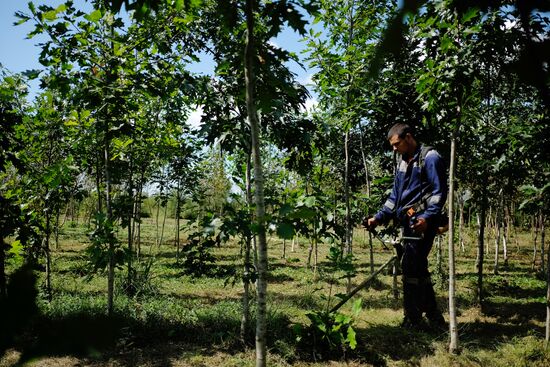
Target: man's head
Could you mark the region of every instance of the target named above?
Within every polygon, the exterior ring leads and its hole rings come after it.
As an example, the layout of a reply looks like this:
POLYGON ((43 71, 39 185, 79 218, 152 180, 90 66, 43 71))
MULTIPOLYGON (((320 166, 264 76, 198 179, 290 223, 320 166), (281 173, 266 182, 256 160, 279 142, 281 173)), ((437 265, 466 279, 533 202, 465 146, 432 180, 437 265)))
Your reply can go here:
POLYGON ((393 148, 393 150, 403 155, 404 154, 413 155, 417 147, 416 139, 414 139, 413 132, 412 128, 408 125, 403 123, 396 123, 389 129, 387 137, 389 142, 393 148))

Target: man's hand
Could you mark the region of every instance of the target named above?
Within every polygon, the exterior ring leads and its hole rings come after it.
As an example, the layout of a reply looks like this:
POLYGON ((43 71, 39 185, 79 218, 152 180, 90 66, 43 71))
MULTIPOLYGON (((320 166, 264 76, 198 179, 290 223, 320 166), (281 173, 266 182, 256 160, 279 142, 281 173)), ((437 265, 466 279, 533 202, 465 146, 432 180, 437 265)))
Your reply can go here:
POLYGON ((369 231, 370 231, 374 230, 379 223, 378 222, 374 217, 363 218, 363 226, 369 231))
POLYGON ((420 216, 411 226, 411 228, 417 233, 424 233, 427 229, 428 225, 426 219, 421 217, 420 216))

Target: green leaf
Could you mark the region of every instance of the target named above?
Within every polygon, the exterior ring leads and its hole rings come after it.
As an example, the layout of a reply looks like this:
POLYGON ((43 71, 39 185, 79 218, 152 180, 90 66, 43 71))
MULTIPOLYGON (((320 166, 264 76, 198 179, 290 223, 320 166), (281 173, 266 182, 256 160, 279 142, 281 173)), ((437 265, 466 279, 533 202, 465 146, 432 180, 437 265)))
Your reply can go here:
POLYGON ((18 240, 16 240, 12 242, 10 247, 11 247, 8 252, 9 253, 15 256, 16 259, 20 260, 22 257, 23 251, 23 247, 22 243, 18 240))
POLYGON ((304 207, 302 207, 295 211, 291 217, 296 218, 305 219, 309 219, 314 218, 316 214, 315 210, 304 207))
POLYGON ((84 18, 92 22, 98 22, 102 17, 101 9, 100 11, 99 9, 94 11, 89 14, 84 16, 84 18))
POLYGON ((444 53, 445 52, 452 46, 452 40, 446 36, 443 36, 441 39, 441 49, 444 53))
POLYGON ((469 21, 477 15, 478 11, 478 9, 476 8, 470 8, 462 17, 461 22, 464 23, 468 22, 469 21))
POLYGON ((313 196, 309 196, 305 198, 304 203, 305 206, 310 208, 315 206, 316 200, 317 199, 313 196))
POLYGON ((277 235, 282 238, 285 239, 291 239, 294 237, 295 233, 294 228, 291 224, 287 223, 282 223, 277 226, 277 235))
POLYGON ((34 69, 30 70, 27 70, 22 73, 22 74, 26 76, 27 78, 32 80, 37 78, 39 76, 40 72, 40 70, 34 69))
POLYGON ((354 329, 350 326, 347 331, 347 335, 346 339, 349 344, 350 348, 353 350, 356 348, 357 344, 356 337, 356 333, 354 329))
POLYGON ((60 13, 65 11, 67 9, 67 5, 66 4, 62 4, 60 5, 55 9, 56 13, 60 13))
POLYGON ((353 303, 352 309, 352 313, 356 316, 359 314, 362 309, 362 299, 360 298, 353 303))
POLYGON ((47 21, 53 21, 57 18, 57 14, 56 10, 52 10, 50 11, 49 11, 42 13, 42 20, 47 21))

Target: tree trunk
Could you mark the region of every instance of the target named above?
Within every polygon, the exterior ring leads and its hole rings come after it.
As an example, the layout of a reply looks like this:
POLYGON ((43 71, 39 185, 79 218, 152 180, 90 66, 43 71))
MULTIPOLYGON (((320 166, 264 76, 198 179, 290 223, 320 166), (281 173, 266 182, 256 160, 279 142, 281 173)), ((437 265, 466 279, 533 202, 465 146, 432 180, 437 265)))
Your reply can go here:
POLYGON ((162 244, 164 236, 165 230, 166 221, 167 213, 167 207, 168 207, 167 203, 165 203, 163 213, 163 222, 162 222, 160 238, 159 243, 159 248, 161 244, 162 244))
POLYGON ((155 243, 158 248, 160 248, 160 224, 159 220, 160 212, 160 198, 158 198, 156 213, 155 218, 155 243))
POLYGON ((503 224, 504 228, 503 235, 503 265, 506 270, 508 266, 508 245, 510 238, 510 212, 507 205, 504 208, 504 219, 503 224))
POLYGON ((50 244, 51 222, 51 217, 50 210, 48 207, 46 215, 46 219, 45 238, 44 248, 46 259, 46 292, 48 301, 52 300, 51 274, 51 255, 50 244))
POLYGON ((499 261, 500 245, 502 237, 503 217, 503 198, 504 192, 502 188, 499 193, 499 201, 496 208, 495 213, 495 224, 496 228, 495 243, 495 248, 494 269, 494 273, 496 276, 499 272, 499 261))
POLYGON ((542 209, 539 213, 539 217, 540 235, 540 257, 541 261, 540 262, 541 268, 541 272, 542 274, 546 273, 545 268, 545 260, 544 237, 544 214, 542 214, 542 209))
POLYGON ((175 239, 176 245, 176 263, 180 262, 179 261, 180 253, 180 198, 180 181, 178 178, 178 181, 176 191, 176 214, 175 212, 176 220, 175 239))
POLYGON ((478 247, 476 264, 477 276, 477 282, 478 304, 481 309, 483 306, 483 273, 484 251, 484 240, 486 220, 487 198, 487 194, 486 189, 483 189, 480 207, 480 211, 478 215, 478 247))
POLYGON ((459 231, 458 229, 459 241, 460 247, 463 254, 465 253, 464 234, 463 235, 464 227, 464 201, 462 196, 459 202, 459 231))
POLYGON ((449 327, 450 337, 449 352, 453 354, 458 353, 458 331, 456 314, 455 295, 455 263, 454 240, 454 198, 455 186, 454 182, 455 170, 456 142, 456 132, 453 131, 451 139, 451 146, 449 176, 449 199, 448 203, 449 217, 448 249, 449 267, 449 327))
POLYGON ((536 215, 533 215, 533 235, 533 253, 532 270, 535 271, 536 269, 537 255, 537 251, 538 231, 538 221, 536 215))
POLYGON ((399 260, 397 256, 394 256, 395 259, 394 259, 392 267, 392 286, 394 299, 396 302, 399 298, 398 281, 398 279, 397 281, 398 273, 398 264, 399 260))
POLYGON ((369 167, 366 156, 363 139, 364 136, 362 128, 360 123, 359 122, 360 138, 360 146, 362 158, 365 174, 365 180, 367 192, 367 197, 369 197, 370 199, 371 193, 371 187, 370 176, 369 167))
MULTIPOLYGON (((250 295, 251 271, 255 268, 252 266, 250 254, 252 238, 253 234, 252 234, 246 236, 245 240, 244 263, 243 290, 242 302, 243 308, 243 313, 241 319, 240 335, 243 346, 247 346, 246 336, 248 333, 248 326, 250 322, 250 311, 249 307, 250 303, 250 295)), ((251 157, 249 153, 247 153, 245 180, 246 190, 246 199, 249 217, 252 218, 253 215, 252 210, 252 206, 251 173, 251 157)))
POLYGON ((56 216, 55 231, 54 235, 55 241, 55 247, 57 251, 59 248, 59 239, 60 219, 60 203, 56 203, 56 216))
MULTIPOLYGON (((106 198, 105 202, 107 213, 107 223, 111 224, 113 217, 112 213, 111 192, 110 165, 110 147, 109 134, 107 126, 107 122, 105 122, 104 141, 104 159, 105 193, 106 198)), ((115 261, 114 255, 115 249, 115 245, 113 240, 109 240, 109 253, 108 276, 108 315, 110 318, 113 314, 114 306, 114 283, 115 261)))
POLYGON ((134 221, 137 221, 137 226, 136 230, 134 234, 135 238, 135 246, 137 250, 137 258, 139 259, 141 256, 141 213, 142 201, 143 189, 145 178, 145 167, 141 167, 141 172, 138 183, 138 188, 136 194, 136 208, 135 217, 134 221))
POLYGON ((264 181, 260 150, 260 128, 255 103, 255 77, 254 64, 255 56, 254 33, 254 16, 256 5, 255 0, 246 0, 246 26, 247 24, 245 55, 245 75, 246 97, 247 114, 252 136, 252 149, 254 172, 256 215, 256 220, 258 227, 258 257, 257 306, 256 343, 256 367, 265 367, 267 363, 266 326, 267 277, 268 265, 267 245, 265 223, 264 181))
POLYGON ((96 170, 96 189, 98 197, 97 198, 97 213, 101 213, 103 209, 102 205, 101 182, 101 175, 100 158, 100 154, 97 155, 96 170))
POLYGON ((500 221, 497 220, 496 225, 495 245, 494 264, 494 268, 493 273, 498 276, 499 270, 499 254, 500 250, 501 230, 500 221))
MULTIPOLYGON (((351 209, 350 204, 349 181, 349 131, 345 131, 344 146, 345 163, 344 172, 344 198, 346 211, 345 216, 345 253, 343 250, 341 254, 352 254, 352 244, 351 221, 351 209)), ((351 276, 347 276, 347 292, 351 291, 351 276)), ((317 240, 315 246, 315 252, 316 258, 315 271, 317 271, 317 240)))
POLYGON ((313 250, 313 241, 310 239, 309 243, 308 254, 306 266, 307 269, 310 269, 311 267, 311 261, 313 250))
POLYGON ((374 269, 374 256, 373 243, 372 234, 369 230, 368 232, 369 242, 369 250, 370 268, 371 274, 373 274, 375 270, 374 269))
MULTIPOLYGON (((132 172, 130 167, 130 181, 128 189, 128 197, 130 201, 128 213, 127 234, 128 257, 127 272, 127 286, 126 290, 128 295, 133 295, 133 273, 132 269, 133 251, 134 253, 133 244, 133 239, 132 226, 134 210, 135 205, 134 204, 133 185, 132 172)), ((132 167, 132 165, 129 166, 132 167)))
MULTIPOLYGON (((437 273, 439 279, 443 280, 444 276, 443 267, 443 254, 442 237, 441 235, 437 235, 436 240, 437 240, 436 245, 436 275, 437 273)), ((440 284, 440 288, 443 289, 443 283, 441 280, 440 284)))

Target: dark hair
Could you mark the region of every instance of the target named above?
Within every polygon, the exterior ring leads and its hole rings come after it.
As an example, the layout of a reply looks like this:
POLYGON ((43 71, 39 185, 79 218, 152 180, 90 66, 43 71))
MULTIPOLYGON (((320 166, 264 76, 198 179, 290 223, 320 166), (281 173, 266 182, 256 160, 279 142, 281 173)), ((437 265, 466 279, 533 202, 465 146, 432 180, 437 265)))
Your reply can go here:
POLYGON ((387 139, 390 140, 392 136, 397 135, 398 135, 398 137, 402 139, 409 133, 414 136, 412 127, 407 124, 403 123, 397 123, 392 126, 388 132, 387 139))

